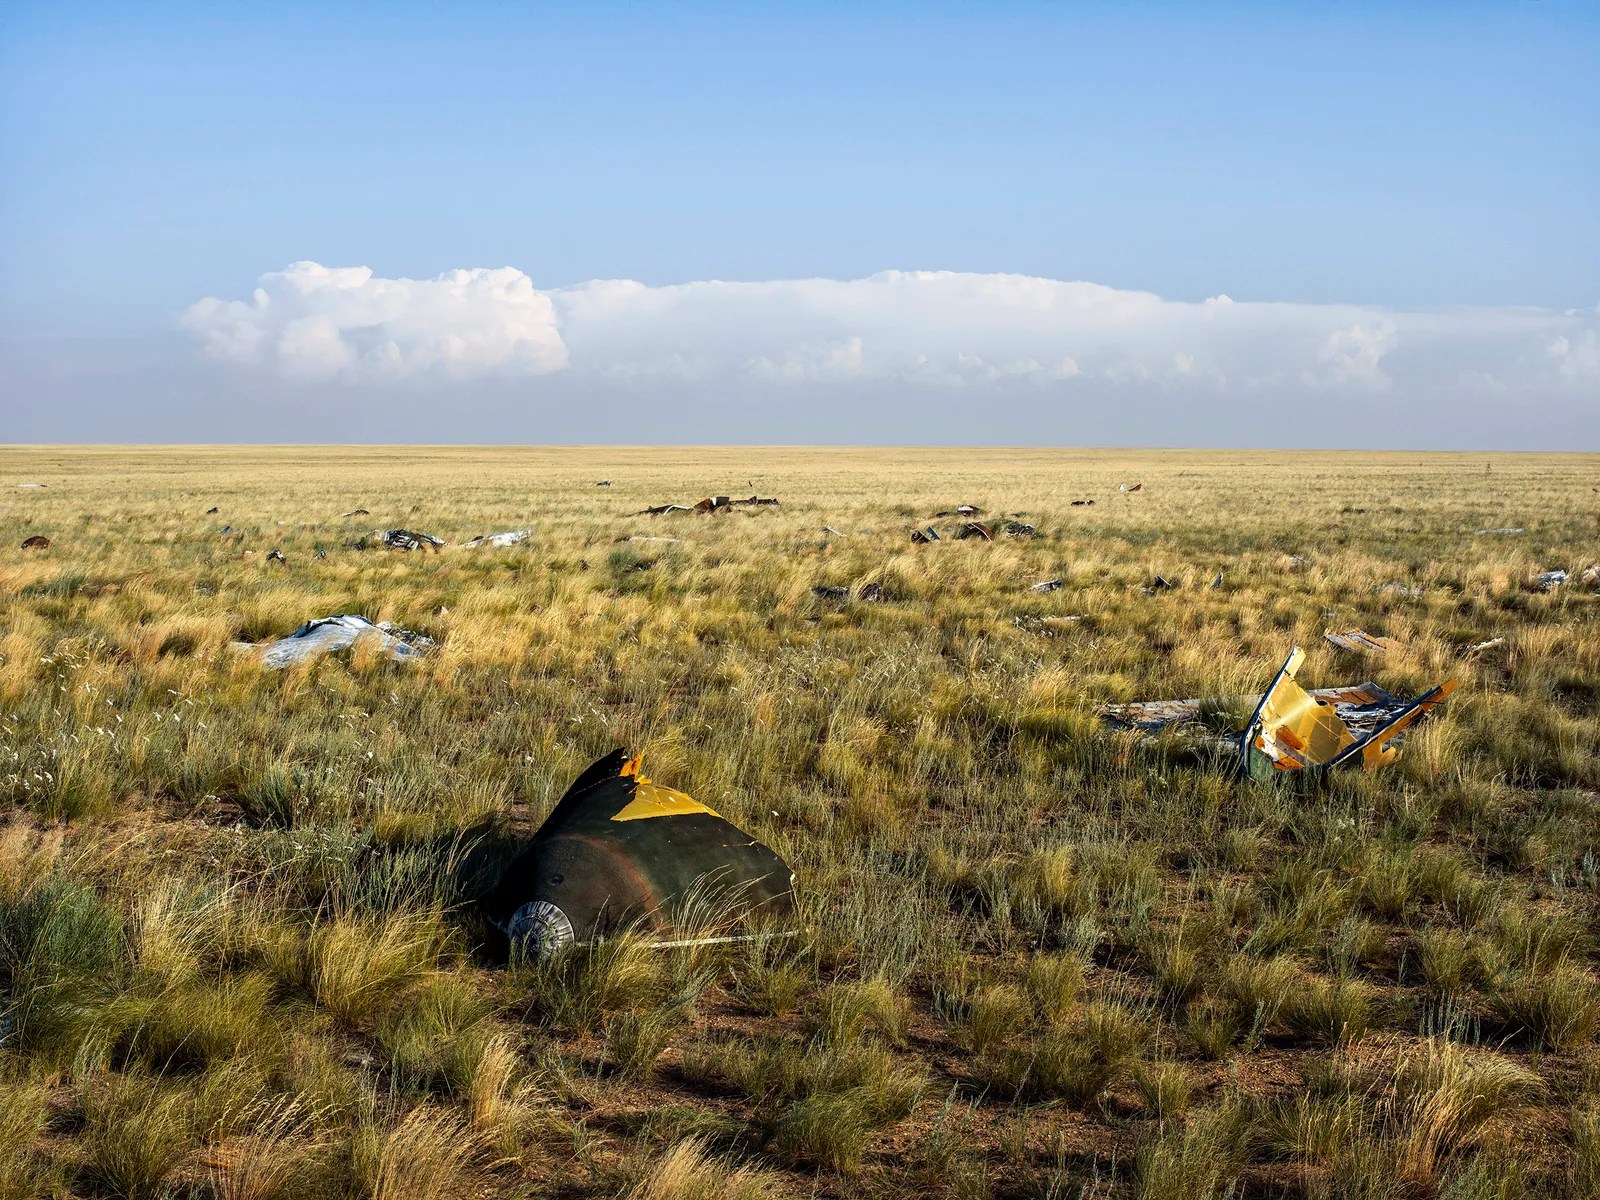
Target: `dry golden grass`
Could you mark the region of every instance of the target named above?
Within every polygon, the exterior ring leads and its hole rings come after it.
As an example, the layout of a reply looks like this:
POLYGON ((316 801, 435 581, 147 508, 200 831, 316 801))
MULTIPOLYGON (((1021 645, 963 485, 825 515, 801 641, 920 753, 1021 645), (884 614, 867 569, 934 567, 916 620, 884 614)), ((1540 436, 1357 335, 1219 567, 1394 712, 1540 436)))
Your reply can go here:
POLYGON ((8 448, 0 456, 0 1088, 17 1099, 0 1121, 0 1196, 861 1196, 1587 1196, 1597 1175, 1596 917, 1600 917, 1600 596, 1578 576, 1600 557, 1600 459, 1594 456, 792 449, 8 448), (660 952, 625 938, 545 964, 500 964, 471 902, 582 767, 617 744, 643 751, 650 775, 690 792, 784 853, 801 877, 806 936, 756 947, 660 952), (1104 702, 1255 692, 1297 641, 1309 686, 1373 678, 1397 694, 1456 678, 1461 688, 1388 770, 1299 785, 1242 781, 1174 742, 1143 743, 1098 721, 1104 702), (342 611, 400 623, 439 643, 420 663, 390 664, 369 649, 273 673, 233 648, 342 611), (1037 537, 910 545, 908 531, 961 502, 1036 524, 1037 537), (714 494, 780 496, 783 505, 714 516, 636 517, 644 506, 714 494), (1383 660, 1335 652, 1320 635, 1357 624, 1405 646, 1383 660), (454 545, 428 556, 355 547, 375 529, 431 532, 454 545), (470 536, 527 527, 534 536, 508 549, 459 549, 470 536), (1567 588, 1537 591, 1535 573, 1569 570, 1567 588), (1156 574, 1182 586, 1141 595, 1156 574))

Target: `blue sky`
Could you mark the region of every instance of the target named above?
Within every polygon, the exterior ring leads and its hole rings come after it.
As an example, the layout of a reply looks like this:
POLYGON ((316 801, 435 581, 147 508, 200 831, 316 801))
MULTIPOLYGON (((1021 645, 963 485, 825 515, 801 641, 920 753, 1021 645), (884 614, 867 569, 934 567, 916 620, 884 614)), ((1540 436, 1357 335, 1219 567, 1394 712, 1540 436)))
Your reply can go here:
MULTIPOLYGON (((1587 439, 1600 449, 1588 371, 1600 291, 1600 5, 1572 0, 1506 0, 1502 3, 538 5, 8 5, 0 29, 0 321, 17 438, 181 437, 223 392, 244 397, 254 425, 303 409, 310 396, 336 396, 357 411, 467 404, 513 440, 604 440, 559 410, 577 396, 644 406, 666 383, 619 385, 644 360, 628 339, 675 339, 706 369, 669 382, 674 396, 733 389, 767 406, 793 406, 796 388, 847 398, 859 429, 800 440, 893 441, 927 381, 901 369, 967 329, 1005 328, 1013 298, 994 308, 985 288, 939 298, 939 317, 913 329, 858 306, 906 303, 882 289, 774 300, 773 323, 734 344, 707 337, 688 311, 664 328, 594 324, 596 307, 555 296, 552 317, 570 351, 560 367, 494 358, 485 368, 393 372, 274 370, 282 355, 227 350, 183 314, 203 298, 248 301, 259 277, 299 261, 371 269, 376 280, 426 280, 460 268, 517 268, 542 293, 620 278, 659 288, 698 281, 861 280, 887 270, 1082 281, 1192 304, 1222 294, 1259 305, 1246 344, 1277 344, 1276 306, 1339 306, 1305 335, 1308 360, 1251 373, 1236 346, 1204 394, 1240 414, 1276 381, 1310 376, 1369 330, 1388 399, 1466 415, 1479 442, 1498 437, 1492 387, 1460 389, 1466 374, 1548 399, 1539 439, 1593 417, 1587 439), (1446 317, 1460 306, 1545 310, 1550 323, 1506 332, 1504 360, 1468 360, 1478 332, 1418 344, 1415 313, 1446 317), (778 393, 747 370, 751 362, 801 363, 778 393), (855 376, 804 365, 847 360, 859 340, 855 376)), ((1193 408, 1193 385, 1149 366, 1212 356, 1181 319, 1171 341, 1110 350, 1103 324, 1038 329, 1035 342, 988 349, 990 375, 1022 362, 1075 362, 1070 381, 1041 367, 1020 400, 1046 441, 1138 441, 1113 421, 1072 437, 1116 385, 1144 388, 1177 416, 1193 408)), ((405 339, 361 332, 359 346, 395 342, 392 361, 423 362, 405 339)), ((700 441, 726 420, 713 403, 688 421, 700 441)), ((463 326, 501 337, 503 314, 472 310, 463 326)), ((241 437, 252 422, 212 419, 204 436, 241 437)), ((735 437, 765 440, 758 420, 735 437)))

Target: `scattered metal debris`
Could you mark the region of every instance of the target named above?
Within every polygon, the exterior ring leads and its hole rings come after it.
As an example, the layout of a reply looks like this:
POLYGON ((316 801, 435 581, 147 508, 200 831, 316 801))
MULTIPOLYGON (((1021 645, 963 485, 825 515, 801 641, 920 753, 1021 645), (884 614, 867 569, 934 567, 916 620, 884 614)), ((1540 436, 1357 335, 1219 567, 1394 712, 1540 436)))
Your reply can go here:
POLYGON ((208 509, 207 508, 205 515, 213 515, 218 514, 220 510, 218 506, 214 506, 208 509))
POLYGON ((1145 596, 1151 596, 1163 591, 1173 590, 1181 586, 1178 582, 1167 579, 1163 576, 1157 575, 1150 583, 1141 589, 1141 594, 1145 596))
POLYGON ((1082 619, 1081 615, 1041 616, 1030 614, 1014 616, 1012 623, 1019 629, 1045 637, 1055 637, 1059 633, 1066 632, 1068 626, 1082 619))
POLYGON ((1371 635, 1361 628, 1341 632, 1325 632, 1325 640, 1337 648, 1351 652, 1385 654, 1402 650, 1402 644, 1388 637, 1371 635))
POLYGON ((461 549, 486 547, 500 548, 515 545, 527 540, 533 531, 525 529, 477 536, 461 544, 461 549))
POLYGON ((734 506, 750 506, 754 507, 767 506, 780 506, 780 500, 775 497, 761 497, 757 495, 752 495, 745 499, 735 499, 728 502, 734 506))
POLYGON ((1476 536, 1493 535, 1512 535, 1526 533, 1525 527, 1496 527, 1494 528, 1483 528, 1476 531, 1476 536))
POLYGON ((1142 490, 1142 481, 1141 483, 1137 483, 1127 490, 1131 493, 1136 493, 1142 490))
POLYGON ((1488 650, 1502 645, 1505 641, 1505 637, 1496 637, 1467 646, 1463 652, 1464 657, 1471 659, 1476 657, 1488 650))
POLYGON ((286 559, 280 549, 275 549, 266 555, 266 562, 275 562, 286 565, 286 559))
POLYGON ((384 622, 375 625, 364 617, 356 614, 343 614, 308 622, 287 637, 265 644, 234 642, 235 649, 261 652, 261 666, 266 669, 278 669, 328 653, 348 649, 363 639, 375 639, 378 652, 395 661, 412 661, 435 644, 431 638, 384 622))
MULTIPOLYGON (((851 587, 839 585, 820 585, 812 587, 812 593, 819 598, 832 601, 849 601, 852 597, 851 587)), ((882 583, 872 580, 862 585, 855 591, 854 600, 871 603, 881 602, 885 597, 882 583)))
POLYGON ((314 554, 314 559, 320 561, 326 559, 326 551, 322 549, 317 549, 314 554))
POLYGON ((20 549, 33 549, 42 550, 49 549, 51 545, 51 539, 43 535, 32 535, 22 541, 20 549))
POLYGON ((1219 589, 1223 586, 1224 580, 1224 571, 1219 571, 1209 586, 1214 590, 1219 589))
POLYGON ((989 527, 981 523, 973 521, 963 524, 956 534, 956 540, 964 540, 975 537, 988 541, 992 540, 993 533, 989 527))
MULTIPOLYGON (((1295 646, 1266 693, 1260 696, 1235 698, 1225 704, 1252 706, 1252 715, 1242 731, 1211 735, 1205 739, 1238 752, 1240 768, 1255 777, 1270 777, 1279 772, 1357 765, 1368 769, 1393 760, 1403 732, 1456 689, 1451 680, 1413 699, 1399 700, 1371 681, 1347 687, 1304 690, 1293 680, 1305 653, 1295 646)), ((1189 699, 1110 705, 1101 710, 1102 717, 1114 724, 1152 734, 1199 721, 1213 702, 1189 699)))
POLYGON ((1568 579, 1568 572, 1558 569, 1541 572, 1534 577, 1533 584, 1540 589, 1548 591, 1564 585, 1568 579))
POLYGON ((1584 569, 1580 575, 1580 581, 1586 585, 1591 586, 1600 585, 1600 564, 1593 564, 1584 569))
POLYGON ((1422 585, 1407 584, 1401 581, 1390 581, 1377 588, 1376 592, 1394 594, 1406 598, 1420 598, 1424 590, 1422 585))
POLYGON ((693 506, 693 511, 700 514, 714 513, 728 509, 732 502, 730 497, 725 495, 706 497, 693 506))
POLYGON ((643 515, 656 516, 681 512, 691 512, 695 510, 689 506, 669 503, 662 505, 649 507, 632 515, 643 515))
POLYGON ((233 527, 230 525, 226 525, 219 531, 219 536, 230 535, 234 533, 233 527))
POLYGON ((598 481, 593 485, 597 487, 608 487, 612 486, 612 482, 608 479, 598 481))
POLYGON ((634 542, 647 543, 666 543, 681 544, 683 539, 674 537, 639 535, 625 535, 615 539, 616 543, 634 542))
POLYGON ((48 487, 47 484, 31 482, 27 482, 16 485, 19 489, 44 489, 48 487))
POLYGON ((934 514, 937 517, 951 517, 955 516, 970 517, 981 515, 983 511, 980 507, 968 504, 962 504, 953 509, 940 511, 934 514))
POLYGON ((1088 506, 1092 506, 1096 503, 1094 499, 1075 499, 1070 502, 1072 507, 1088 506))
POLYGON ((359 508, 340 514, 341 518, 370 515, 369 510, 362 508, 359 508))
POLYGON ((847 535, 840 531, 829 525, 822 526, 822 532, 829 535, 842 537, 847 535))
MULTIPOLYGON (((525 954, 543 960, 567 946, 630 927, 646 929, 671 946, 747 939, 750 919, 785 921, 794 916, 794 873, 776 853, 689 796, 640 776, 640 760, 619 749, 595 762, 577 778, 523 852, 510 865, 485 905, 486 915, 525 954)), ((792 929, 772 929, 771 935, 791 934, 792 929)))
POLYGON ((920 530, 912 529, 910 537, 911 542, 917 544, 923 544, 941 541, 939 534, 931 525, 920 530))
POLYGON ((1035 584, 1031 586, 1030 590, 1037 592, 1053 592, 1061 589, 1063 585, 1061 578, 1053 578, 1035 584))
POLYGON ((1007 536, 1015 538, 1028 538, 1034 536, 1037 532, 1037 528, 1034 524, 1012 520, 1006 522, 1003 528, 1007 536))
POLYGON ((382 544, 388 548, 406 551, 417 550, 425 552, 430 549, 437 551, 447 544, 443 540, 427 534, 403 529, 392 529, 381 532, 379 536, 382 544))

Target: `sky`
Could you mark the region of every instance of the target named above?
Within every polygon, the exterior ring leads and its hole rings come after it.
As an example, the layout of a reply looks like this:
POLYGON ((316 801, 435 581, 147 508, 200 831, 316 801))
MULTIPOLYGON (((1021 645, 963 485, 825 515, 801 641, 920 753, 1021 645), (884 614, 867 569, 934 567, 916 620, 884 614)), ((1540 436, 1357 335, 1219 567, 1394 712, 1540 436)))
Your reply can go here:
POLYGON ((833 443, 1600 449, 1600 6, 1590 0, 1214 3, 1060 0, 1054 3, 494 4, 46 4, 15 0, 0 10, 0 439, 8 442, 833 443))

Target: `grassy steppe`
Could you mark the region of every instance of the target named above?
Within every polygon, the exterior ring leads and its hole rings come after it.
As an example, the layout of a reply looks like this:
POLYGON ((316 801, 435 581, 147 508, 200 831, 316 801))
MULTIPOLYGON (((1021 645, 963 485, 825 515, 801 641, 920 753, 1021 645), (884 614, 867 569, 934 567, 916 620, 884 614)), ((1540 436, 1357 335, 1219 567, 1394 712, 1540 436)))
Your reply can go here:
POLYGON ((1001 450, 13 448, 0 450, 0 1011, 0 1197, 756 1197, 1579 1197, 1600 1194, 1600 599, 1577 573, 1600 557, 1600 457, 1001 450), (712 805, 786 855, 801 877, 807 934, 788 943, 659 952, 622 937, 543 967, 497 963, 470 901, 581 768, 617 744, 644 751, 647 773, 712 805), (1373 678, 1397 694, 1455 677, 1462 687, 1388 770, 1299 787, 1230 778, 1175 743, 1142 744, 1096 720, 1103 702, 1258 691, 1297 640, 1308 687, 1373 678), (335 658, 273 674, 231 648, 340 611, 395 621, 440 641, 421 665, 335 658), (910 546, 906 530, 963 501, 1038 524, 1037 538, 910 546), (446 538, 532 527, 524 546, 423 555, 348 548, 365 533, 399 525, 446 538), (641 507, 716 493, 778 495, 783 506, 716 516, 630 517, 641 507), (1331 650, 1321 633, 1354 625, 1401 640, 1405 653, 1366 660, 1331 650), (811 587, 877 582, 883 601, 822 601, 811 587), (1531 576, 1558 566, 1573 584, 1541 593, 1531 576), (1184 586, 1141 596, 1157 573, 1184 586))

